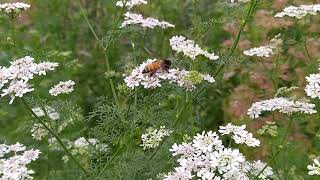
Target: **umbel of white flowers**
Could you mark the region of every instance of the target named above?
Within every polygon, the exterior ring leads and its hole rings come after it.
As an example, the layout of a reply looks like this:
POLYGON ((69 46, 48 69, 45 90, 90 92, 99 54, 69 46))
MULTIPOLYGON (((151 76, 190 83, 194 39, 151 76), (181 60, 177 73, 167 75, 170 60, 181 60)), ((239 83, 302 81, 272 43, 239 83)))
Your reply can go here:
POLYGON ((4 12, 9 15, 11 16, 11 15, 15 16, 20 14, 21 12, 30 8, 30 5, 28 4, 23 3, 19 2, 15 2, 17 3, 8 3, 0 4, 0 11, 4 12))
POLYGON ((293 6, 289 6, 285 8, 282 12, 276 14, 275 17, 283 17, 285 16, 294 17, 298 19, 300 19, 310 14, 311 15, 316 15, 319 11, 320 13, 320 4, 313 4, 311 5, 307 5, 293 6))
POLYGON ((307 78, 306 76, 306 80, 308 83, 305 88, 305 91, 307 95, 308 96, 312 98, 319 98, 320 100, 320 74, 310 74, 307 78))
MULTIPOLYGON (((195 136, 191 142, 184 142, 181 144, 174 144, 170 150, 173 154, 172 155, 178 158, 177 161, 179 166, 173 169, 175 170, 163 176, 164 180, 189 179, 203 179, 228 180, 232 179, 239 180, 249 180, 249 176, 255 176, 267 165, 259 160, 251 162, 247 161, 242 153, 237 149, 224 146, 219 135, 215 132, 210 131, 208 132, 203 132, 195 136)), ((219 131, 221 136, 230 135, 233 140, 238 144, 244 144, 252 147, 259 146, 260 141, 252 137, 252 134, 245 130, 245 126, 237 126, 229 123, 227 126, 221 126, 219 131)), ((273 177, 272 167, 268 167, 259 175, 259 179, 268 179, 273 177)))
POLYGON ((12 145, 0 144, 0 179, 7 180, 33 179, 32 174, 34 174, 34 171, 27 168, 26 166, 37 159, 38 159, 39 155, 41 152, 40 151, 36 149, 37 150, 30 149, 32 150, 26 150, 26 147, 18 142, 18 143, 12 145))
POLYGON ((271 39, 269 44, 268 45, 252 48, 248 50, 245 50, 243 53, 248 56, 268 57, 272 57, 271 56, 276 53, 274 51, 278 49, 278 47, 282 45, 283 41, 280 38, 281 34, 277 34, 273 39, 271 39))
POLYGON ((251 107, 251 108, 248 109, 248 113, 247 114, 252 118, 258 118, 264 110, 265 111, 272 111, 279 110, 279 112, 287 114, 290 114, 295 112, 299 112, 309 114, 313 114, 317 112, 314 108, 315 108, 315 104, 308 103, 297 101, 286 99, 288 98, 278 97, 280 98, 276 98, 262 101, 253 103, 251 107))
POLYGON ((16 97, 23 97, 24 94, 34 91, 29 81, 33 79, 35 75, 46 75, 48 71, 53 71, 58 65, 58 63, 48 62, 44 62, 38 63, 34 62, 34 58, 28 56, 23 57, 23 58, 16 60, 12 62, 10 67, 0 67, 0 90, 2 90, 1 97, 10 96, 11 100, 10 101, 10 105, 16 97))
POLYGON ((201 47, 192 40, 190 40, 185 37, 180 35, 181 36, 174 36, 169 40, 170 42, 171 49, 179 53, 183 52, 182 53, 186 56, 189 57, 193 60, 195 60, 196 57, 200 55, 202 55, 210 59, 211 60, 216 60, 220 57, 212 53, 210 53, 200 48, 201 47))
POLYGON ((163 29, 172 28, 176 27, 174 25, 169 23, 165 21, 159 21, 158 19, 152 18, 144 18, 141 14, 137 14, 129 12, 128 12, 124 14, 125 18, 124 17, 124 22, 122 23, 121 28, 122 28, 126 27, 130 25, 140 25, 138 26, 154 29, 152 28, 159 27, 163 29))
POLYGON ((132 72, 130 75, 126 76, 124 80, 128 87, 132 88, 133 89, 136 87, 142 86, 147 89, 152 89, 157 87, 161 87, 161 82, 164 81, 169 81, 169 83, 176 83, 178 86, 183 87, 190 91, 194 89, 195 88, 195 84, 200 83, 203 81, 207 81, 207 82, 211 83, 215 82, 214 78, 208 74, 201 74, 194 71, 190 71, 175 69, 169 69, 169 72, 163 71, 158 71, 151 76, 148 74, 143 74, 142 72, 147 64, 157 61, 157 59, 148 59, 147 61, 139 65, 139 66, 132 70, 132 72), (196 81, 198 82, 193 82, 196 81))
POLYGON ((143 4, 147 4, 148 2, 145 0, 127 0, 126 4, 125 1, 126 0, 119 0, 116 2, 116 6, 121 7, 125 6, 124 5, 130 9, 136 6, 143 4))

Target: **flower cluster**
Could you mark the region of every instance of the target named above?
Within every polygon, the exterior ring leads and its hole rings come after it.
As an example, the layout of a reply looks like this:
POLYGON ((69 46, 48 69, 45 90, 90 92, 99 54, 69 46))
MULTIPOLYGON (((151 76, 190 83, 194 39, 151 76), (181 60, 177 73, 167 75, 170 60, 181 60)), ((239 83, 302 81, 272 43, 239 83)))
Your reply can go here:
POLYGON ((23 97, 24 94, 34 91, 33 87, 27 82, 35 77, 33 76, 36 75, 46 75, 46 72, 54 70, 58 65, 58 63, 46 62, 36 63, 34 62, 34 58, 27 56, 25 57, 11 62, 11 66, 7 68, 8 67, 0 67, 0 90, 2 89, 1 97, 7 96, 7 95, 11 97, 10 105, 13 102, 16 97, 23 97), (3 89, 4 85, 8 84, 6 88, 3 89))
POLYGON ((70 80, 63 82, 61 81, 56 85, 49 90, 49 93, 53 96, 57 96, 64 93, 68 94, 72 92, 74 89, 75 82, 71 80, 70 80))
MULTIPOLYGON (((91 138, 89 139, 85 139, 84 137, 80 137, 73 142, 68 141, 68 149, 70 149, 73 156, 74 155, 79 155, 83 158, 85 156, 89 156, 92 151, 92 149, 97 150, 102 152, 106 152, 108 149, 108 145, 106 144, 101 143, 96 139, 91 138)), ((65 155, 62 158, 66 163, 69 159, 69 157, 65 155)), ((56 143, 54 140, 52 143, 56 143)))
POLYGON ((260 145, 260 141, 257 139, 253 137, 252 133, 249 133, 246 129, 245 131, 246 125, 238 126, 229 123, 225 126, 220 126, 219 132, 223 135, 227 135, 232 134, 231 138, 235 141, 236 144, 245 144, 250 147, 256 147, 260 145))
POLYGON ((320 100, 320 74, 312 74, 307 77, 306 78, 306 79, 308 83, 305 88, 305 91, 308 97, 309 96, 312 98, 319 98, 320 100))
POLYGON ((278 134, 278 129, 276 124, 274 123, 276 122, 266 122, 266 125, 262 126, 257 132, 259 133, 257 134, 265 135, 263 134, 268 134, 273 137, 276 137, 278 134))
POLYGON ((129 25, 135 24, 139 25, 143 27, 152 28, 159 27, 163 29, 172 28, 176 27, 175 26, 165 21, 159 21, 158 19, 152 18, 144 18, 141 14, 137 14, 129 12, 128 12, 124 14, 125 18, 123 19, 126 20, 122 23, 121 28, 125 27, 129 25))
POLYGON ((214 78, 211 76, 207 74, 204 75, 199 73, 195 71, 190 71, 175 69, 169 69, 169 72, 163 71, 158 71, 151 76, 148 74, 141 73, 145 68, 147 64, 157 61, 156 59, 148 59, 147 61, 141 64, 133 70, 131 74, 130 75, 125 77, 125 81, 128 87, 132 88, 133 89, 140 86, 141 84, 144 88, 148 89, 152 89, 157 87, 161 87, 161 81, 163 80, 167 80, 171 83, 176 83, 179 87, 184 87, 188 90, 192 90, 195 88, 195 84, 198 84, 204 81, 211 83, 215 82, 214 78))
POLYGON ((314 163, 312 165, 308 165, 307 168, 309 170, 308 174, 311 175, 318 175, 319 177, 320 173, 320 162, 316 159, 313 160, 314 163))
POLYGON ((158 147, 163 140, 164 137, 170 136, 170 134, 174 131, 171 131, 165 128, 165 126, 161 126, 160 129, 155 129, 151 128, 147 129, 147 133, 141 135, 142 144, 139 146, 142 146, 144 150, 148 149, 152 149, 158 147))
POLYGON ((183 52, 182 53, 186 56, 189 57, 194 60, 197 56, 202 55, 210 59, 211 60, 216 60, 220 57, 212 53, 210 53, 201 49, 199 45, 197 44, 192 40, 190 40, 183 36, 173 36, 170 40, 170 45, 172 49, 173 50, 179 53, 183 52))
POLYGON ((2 11, 6 13, 7 14, 13 14, 17 15, 21 13, 21 12, 30 8, 30 5, 28 4, 23 3, 19 2, 15 3, 8 3, 0 4, 0 11, 2 11))
POLYGON ((38 150, 26 150, 25 146, 19 143, 12 145, 0 144, 0 179, 9 180, 31 179, 33 179, 32 174, 34 174, 34 171, 27 168, 26 166, 37 159, 38 159, 39 155, 41 152, 38 150))
POLYGON ((274 51, 281 45, 283 41, 280 38, 280 34, 278 34, 272 39, 271 39, 269 44, 265 46, 263 46, 252 48, 243 52, 245 55, 250 56, 267 57, 271 57, 271 56, 276 53, 274 51))
POLYGON ((300 19, 310 14, 311 15, 316 15, 319 11, 320 13, 320 4, 314 4, 312 5, 307 5, 293 6, 289 6, 285 8, 282 12, 276 14, 275 17, 283 17, 285 16, 294 17, 298 19, 300 19))
POLYGON ((312 114, 317 112, 318 111, 314 110, 315 106, 314 104, 297 101, 286 99, 288 98, 278 97, 280 98, 276 98, 262 101, 253 103, 253 104, 249 110, 248 108, 248 112, 247 114, 252 118, 258 118, 264 110, 265 111, 271 111, 280 110, 278 111, 282 113, 289 114, 295 112, 300 112, 308 114, 312 114))
POLYGON ((145 0, 128 0, 125 4, 124 0, 119 0, 116 2, 116 6, 121 7, 125 6, 129 8, 130 9, 136 6, 143 4, 147 4, 148 2, 145 0))
MULTIPOLYGON (((207 132, 202 132, 202 134, 198 134, 194 137, 192 142, 184 142, 181 144, 174 144, 170 150, 174 156, 180 157, 177 160, 180 166, 176 167, 174 171, 164 175, 164 180, 189 179, 196 179, 200 178, 206 180, 211 179, 217 180, 224 179, 249 180, 250 175, 256 175, 264 168, 260 166, 256 166, 257 162, 262 162, 260 161, 248 162, 243 154, 237 149, 229 148, 224 146, 217 133, 211 131, 207 132)), ((272 170, 269 166, 265 172, 264 170, 258 178, 265 179, 273 176, 272 170)), ((234 130, 224 128, 225 132, 234 132, 234 130)))

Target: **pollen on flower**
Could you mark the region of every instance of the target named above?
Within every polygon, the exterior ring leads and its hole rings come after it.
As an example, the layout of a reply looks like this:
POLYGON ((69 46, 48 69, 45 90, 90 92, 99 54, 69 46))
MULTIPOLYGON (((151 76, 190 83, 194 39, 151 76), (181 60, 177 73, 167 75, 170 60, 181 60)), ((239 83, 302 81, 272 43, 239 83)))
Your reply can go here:
POLYGON ((71 93, 74 89, 75 82, 71 80, 63 82, 61 81, 56 85, 49 90, 49 93, 53 96, 58 96, 58 95, 66 93, 67 94, 71 93))
POLYGON ((197 56, 202 55, 210 59, 211 60, 216 60, 220 57, 212 53, 210 53, 201 49, 199 45, 197 44, 192 40, 190 40, 183 36, 174 36, 169 40, 170 42, 171 49, 179 53, 183 52, 182 53, 186 56, 189 57, 194 60, 197 56))
POLYGON ((158 27, 163 28, 161 29, 174 28, 175 26, 165 21, 159 21, 158 19, 152 18, 144 18, 141 14, 137 14, 129 12, 128 12, 124 14, 125 18, 124 17, 124 22, 122 23, 121 28, 123 28, 130 25, 140 25, 141 27, 145 27, 153 29, 153 28, 158 27))

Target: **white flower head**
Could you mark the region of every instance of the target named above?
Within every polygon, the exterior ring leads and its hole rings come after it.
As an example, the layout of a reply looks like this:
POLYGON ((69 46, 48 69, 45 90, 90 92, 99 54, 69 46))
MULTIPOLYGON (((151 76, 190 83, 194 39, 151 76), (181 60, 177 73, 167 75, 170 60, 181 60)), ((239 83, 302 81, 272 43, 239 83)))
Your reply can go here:
POLYGON ((268 180, 274 176, 274 174, 272 168, 268 166, 266 168, 265 167, 267 164, 259 160, 257 161, 253 161, 251 164, 250 162, 251 169, 250 167, 251 171, 251 174, 255 176, 262 171, 263 168, 265 168, 262 173, 258 176, 260 179, 264 180, 268 180))
POLYGON ((318 160, 316 158, 315 160, 314 158, 313 163, 312 165, 308 165, 307 168, 309 170, 308 174, 312 176, 314 175, 318 175, 319 177, 320 173, 320 164, 318 160))
POLYGON ((33 58, 29 56, 25 56, 25 57, 15 60, 11 62, 9 67, 0 67, 0 90, 2 89, 1 97, 7 96, 7 95, 11 97, 10 105, 16 97, 23 97, 24 94, 34 91, 31 84, 29 84, 29 80, 33 79, 35 75, 45 75, 49 71, 53 71, 58 65, 58 63, 46 62, 36 63, 33 58))
POLYGON ((263 111, 272 111, 279 110, 279 112, 287 114, 290 114, 295 112, 299 112, 309 114, 313 114, 317 112, 314 108, 316 108, 314 104, 297 101, 290 100, 286 98, 281 97, 262 101, 253 103, 253 105, 248 109, 248 113, 247 114, 252 118, 258 118, 263 111))
MULTIPOLYGON (((157 71, 151 76, 147 73, 142 73, 145 68, 147 64, 157 61, 157 59, 148 59, 147 61, 141 64, 137 67, 133 69, 130 75, 126 76, 124 80, 127 86, 133 89, 136 87, 142 86, 147 89, 153 89, 159 87, 161 87, 161 83, 164 81, 168 81, 170 83, 174 83, 181 87, 183 87, 190 91, 196 88, 194 84, 190 80, 189 82, 188 77, 190 74, 191 76, 190 71, 175 69, 174 68, 170 69, 169 68, 169 72, 163 71, 157 71)), ((202 75, 204 74, 196 73, 201 80, 206 81, 209 83, 211 83, 215 82, 214 78, 208 74, 202 75)))
POLYGON ((319 98, 320 100, 320 74, 312 74, 307 77, 306 78, 306 79, 308 83, 305 88, 305 91, 307 95, 308 96, 312 98, 319 98))
POLYGON ((58 96, 58 95, 66 93, 67 94, 71 93, 74 89, 75 82, 71 80, 67 80, 69 81, 65 81, 63 82, 61 81, 56 85, 49 90, 49 93, 53 96, 58 96))
POLYGON ((15 2, 17 3, 8 3, 0 4, 0 11, 4 12, 9 15, 13 13, 17 15, 21 13, 21 12, 30 8, 30 5, 28 4, 23 3, 19 2, 15 2))
POLYGON ((268 57, 270 57, 275 54, 275 52, 283 42, 282 39, 280 39, 281 34, 277 34, 273 39, 271 39, 269 44, 264 46, 256 47, 249 49, 250 50, 245 50, 243 53, 248 56, 268 57))
POLYGON ((197 56, 202 55, 210 59, 211 60, 216 60, 220 57, 212 53, 210 53, 201 49, 199 45, 197 44, 192 40, 190 40, 183 36, 173 36, 170 40, 170 45, 172 49, 173 50, 179 53, 183 52, 182 53, 186 56, 189 57, 194 60, 197 56))
POLYGON ((260 145, 260 141, 257 139, 253 137, 252 133, 249 133, 246 129, 245 131, 246 125, 238 126, 229 123, 225 126, 220 126, 220 128, 219 132, 223 135, 227 135, 231 134, 232 135, 231 137, 235 142, 237 144, 245 144, 250 147, 255 147, 260 145))
POLYGON ((197 150, 195 151, 200 151, 204 153, 208 152, 212 152, 213 150, 220 149, 224 146, 222 146, 222 142, 219 138, 218 134, 214 132, 210 131, 208 132, 202 132, 202 134, 197 134, 194 138, 193 143, 193 147, 197 150))
POLYGON ((131 9, 136 6, 143 4, 147 4, 148 2, 145 0, 119 0, 116 2, 116 6, 121 7, 125 6, 129 8, 127 9, 131 9), (126 1, 128 2, 125 2, 126 1))
POLYGON ((141 135, 142 144, 139 146, 142 146, 144 150, 156 148, 157 147, 161 145, 159 144, 163 141, 164 137, 168 137, 173 131, 166 129, 165 126, 161 126, 160 129, 149 129, 148 128, 147 133, 141 135))
POLYGON ((152 18, 144 18, 141 14, 137 14, 129 12, 128 12, 124 14, 125 18, 124 17, 124 22, 122 23, 121 28, 131 25, 139 25, 142 27, 150 28, 152 29, 156 27, 159 27, 163 29, 172 28, 176 27, 175 26, 165 21, 159 21, 158 19, 152 18))
POLYGON ((320 4, 311 4, 313 5, 309 5, 291 6, 285 7, 282 12, 277 13, 275 16, 276 17, 283 17, 287 16, 292 17, 299 19, 300 19, 308 15, 316 15, 319 11, 320 13, 320 4))
POLYGON ((26 150, 26 147, 19 143, 17 143, 13 145, 0 144, 0 171, 1 179, 11 180, 26 179, 34 179, 31 175, 35 172, 25 167, 29 164, 39 158, 40 151, 31 149, 32 150, 26 150), (12 152, 12 154, 8 153, 12 152))

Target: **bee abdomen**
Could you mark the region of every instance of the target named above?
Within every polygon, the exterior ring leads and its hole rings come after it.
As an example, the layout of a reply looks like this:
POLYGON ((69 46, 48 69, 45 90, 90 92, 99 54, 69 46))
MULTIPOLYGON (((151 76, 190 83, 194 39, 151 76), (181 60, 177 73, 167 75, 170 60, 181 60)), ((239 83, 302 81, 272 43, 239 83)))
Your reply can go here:
POLYGON ((148 65, 147 64, 144 70, 143 69, 142 73, 148 73, 156 70, 160 68, 160 65, 157 63, 152 63, 148 65))

